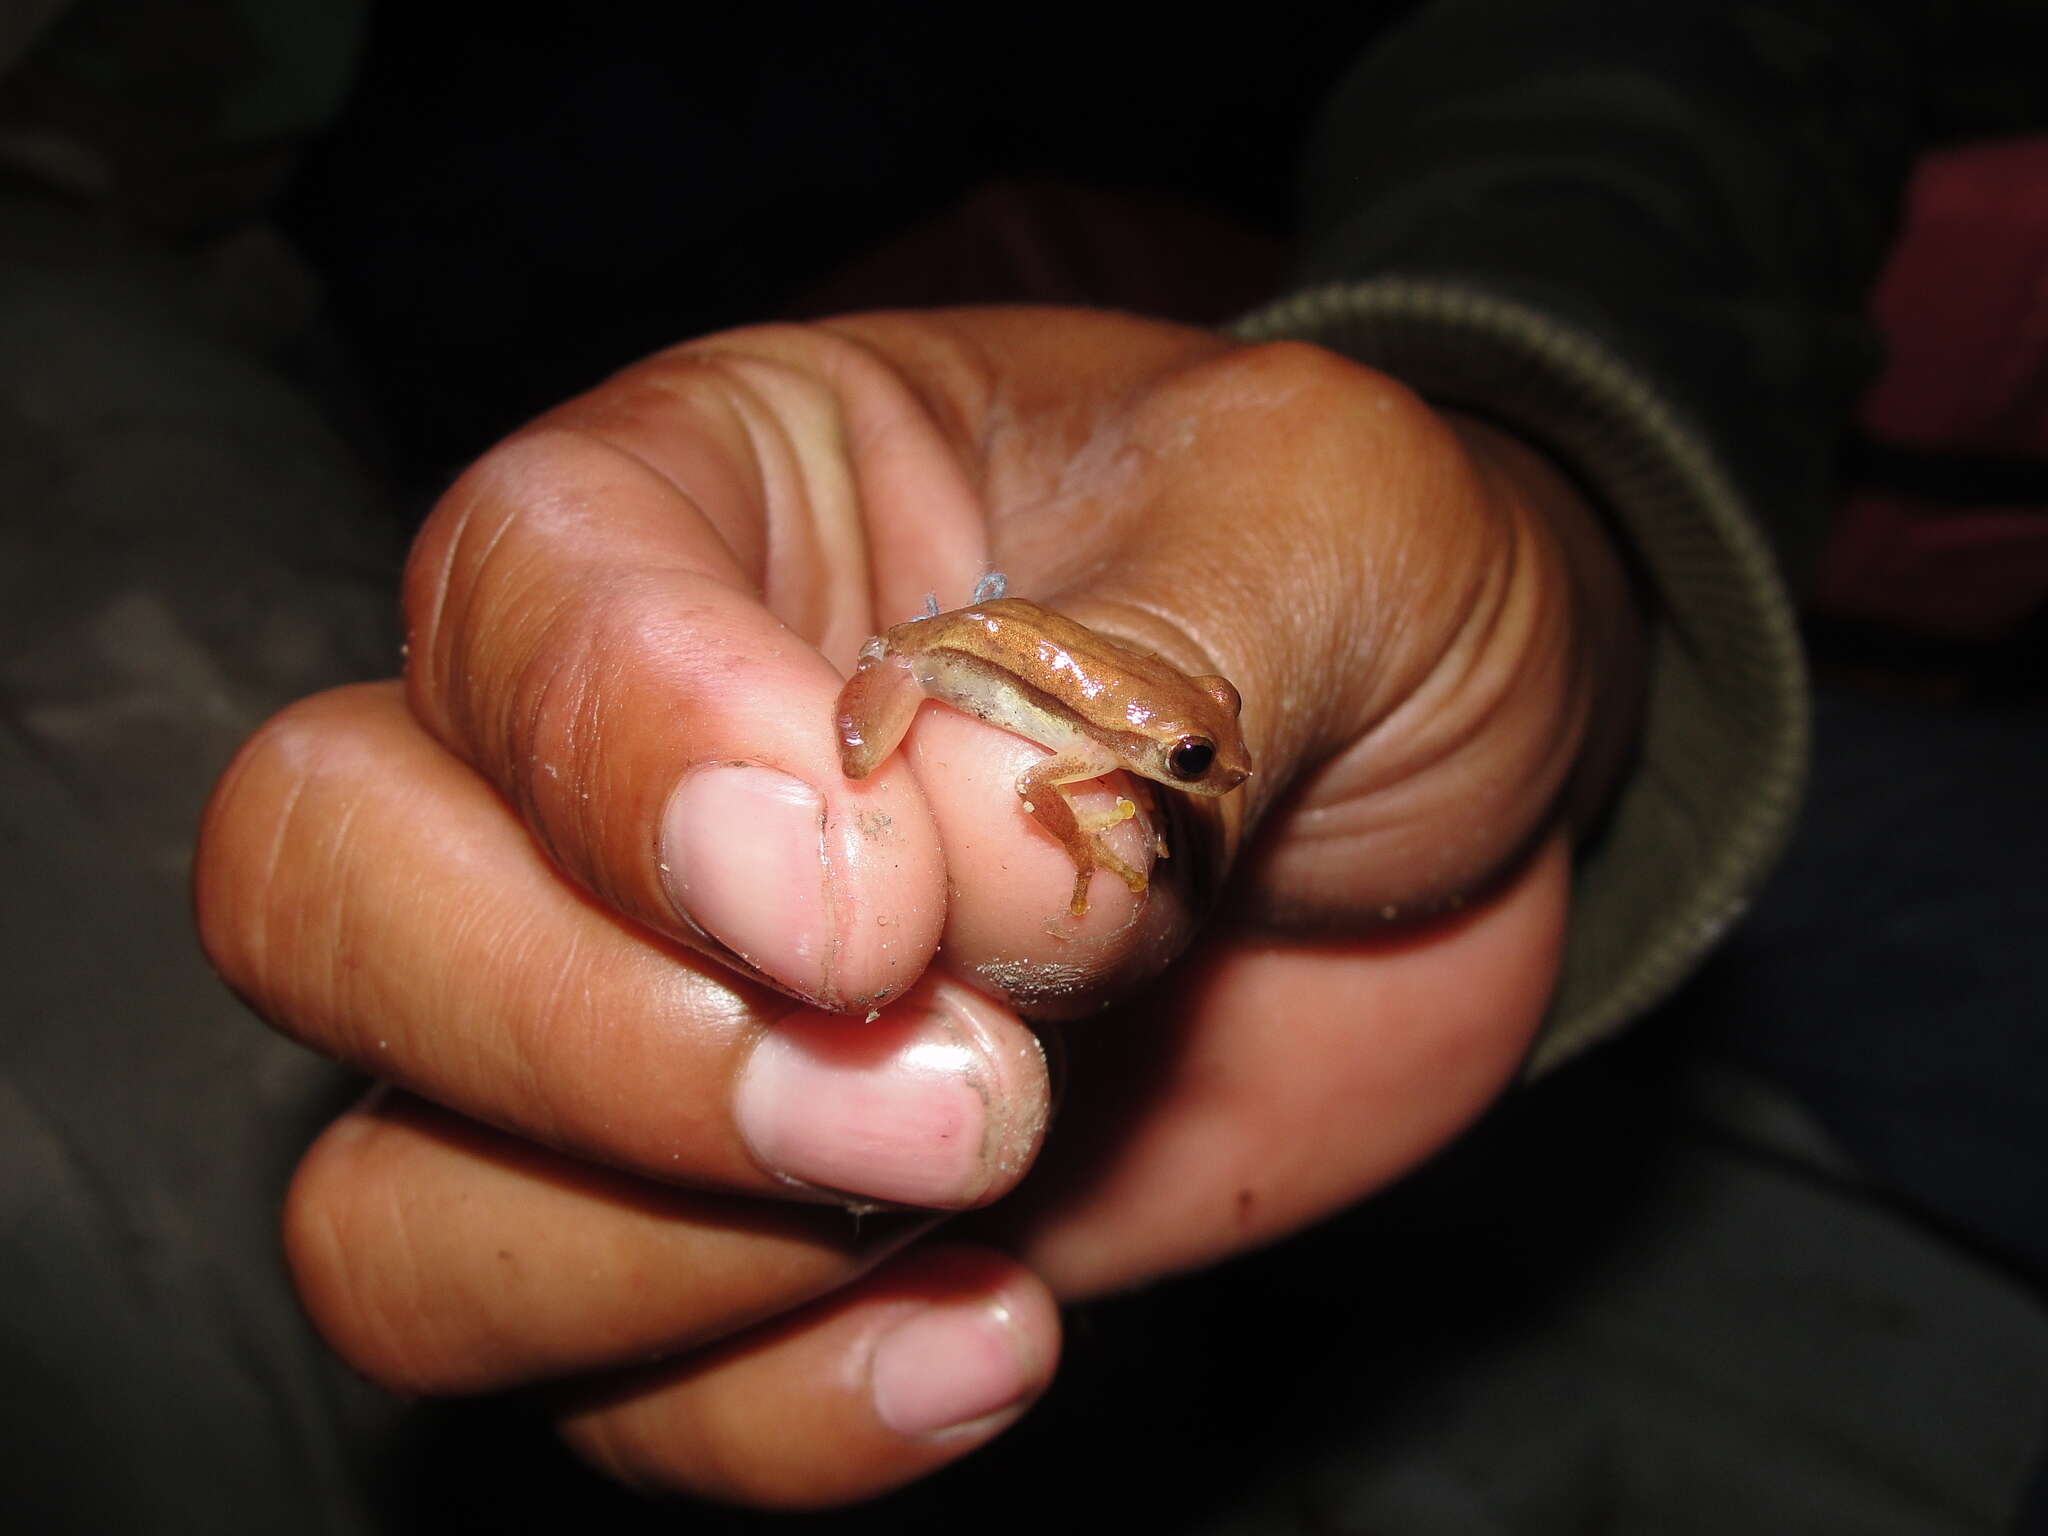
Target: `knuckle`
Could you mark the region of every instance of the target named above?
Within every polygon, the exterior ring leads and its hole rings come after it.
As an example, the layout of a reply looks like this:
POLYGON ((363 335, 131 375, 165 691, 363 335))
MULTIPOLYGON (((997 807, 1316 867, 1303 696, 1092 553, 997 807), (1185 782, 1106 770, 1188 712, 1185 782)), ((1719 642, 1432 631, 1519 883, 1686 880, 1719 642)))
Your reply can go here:
POLYGON ((1316 421, 1332 410, 1344 419, 1361 415, 1393 418, 1398 426, 1434 421, 1434 412, 1412 389, 1393 377, 1322 346, 1305 341, 1274 341, 1255 344, 1227 356, 1226 364, 1263 386, 1264 390, 1284 395, 1289 410, 1302 409, 1305 419, 1316 421))
POLYGON ((253 990, 268 971, 282 936, 278 925, 282 870, 301 839, 298 835, 309 799, 317 799, 321 785, 349 772, 358 741, 340 722, 352 716, 361 695, 380 685, 358 685, 299 700, 268 720, 245 742, 218 782, 203 817, 194 860, 194 910, 200 941, 211 963, 237 990, 253 990))
POLYGON ((426 1287, 402 1192, 393 1190, 376 1154, 377 1132, 359 1110, 338 1121, 306 1154, 288 1192, 281 1220, 287 1262, 305 1310, 329 1346, 351 1367, 386 1388, 408 1394, 446 1390, 449 1374, 436 1349, 436 1331, 423 1301, 426 1287))
POLYGON ((417 714, 444 742, 456 747, 477 734, 476 714, 488 704, 488 692, 480 689, 479 648, 484 636, 496 637, 507 616, 518 617, 517 605, 505 602, 508 571, 521 542, 521 527, 546 472, 529 441, 517 437, 487 452, 445 493, 426 520, 409 554, 402 586, 409 696, 417 714))
POLYGON ((406 577, 408 697, 416 716, 436 738, 495 785, 559 862, 586 875, 575 855, 599 839, 589 820, 605 809, 607 726, 638 691, 634 683, 657 669, 673 675, 690 650, 688 589, 707 575, 678 565, 655 516, 617 510, 619 488, 644 492, 649 469, 609 443, 580 430, 551 425, 534 428, 489 452, 444 497, 415 546, 406 577), (588 537, 598 519, 605 520, 604 538, 588 537))

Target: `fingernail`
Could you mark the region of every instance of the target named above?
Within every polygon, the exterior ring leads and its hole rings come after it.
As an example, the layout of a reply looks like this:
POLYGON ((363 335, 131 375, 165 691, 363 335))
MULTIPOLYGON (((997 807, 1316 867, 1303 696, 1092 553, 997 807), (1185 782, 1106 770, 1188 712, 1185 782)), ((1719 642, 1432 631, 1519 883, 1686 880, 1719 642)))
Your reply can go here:
POLYGON ((823 999, 829 985, 833 919, 830 871, 822 828, 824 800, 812 786, 790 775, 758 764, 715 764, 693 770, 674 790, 663 815, 660 871, 670 900, 687 918, 751 966, 807 996, 823 999))
POLYGON ((1036 1390, 1040 1377, 1027 1342, 1010 1309, 1000 1302, 945 1305, 922 1310, 885 1333, 877 1343, 871 1366, 871 1390, 878 1417, 898 1434, 924 1438, 981 1421, 1019 1404, 1036 1390))
POLYGON ((1048 1105, 1044 1059, 1035 1043, 1000 1051, 975 1015, 984 1002, 905 1007, 887 1019, 866 1022, 809 1013, 782 1022, 762 1035, 743 1070, 735 1095, 735 1119, 742 1136, 761 1165, 796 1181, 874 1200, 937 1208, 963 1208, 985 1195, 999 1180, 1009 1183, 1027 1167, 1045 1127, 1048 1105))

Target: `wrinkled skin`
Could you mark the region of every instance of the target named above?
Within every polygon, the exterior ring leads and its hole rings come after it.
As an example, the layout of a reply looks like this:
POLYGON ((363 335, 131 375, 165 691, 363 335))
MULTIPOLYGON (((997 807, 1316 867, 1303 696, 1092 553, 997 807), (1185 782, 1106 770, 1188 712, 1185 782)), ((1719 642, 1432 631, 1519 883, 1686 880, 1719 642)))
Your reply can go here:
MULTIPOLYGON (((340 1119, 305 1157, 286 1211, 287 1252, 311 1316, 350 1363, 400 1390, 451 1393, 556 1381, 564 1433, 591 1461, 627 1480, 767 1505, 829 1505, 914 1479, 1000 1432, 1053 1374, 1060 1302, 1200 1265, 1297 1229, 1381 1186, 1460 1131, 1512 1077, 1546 1006, 1566 916, 1569 832, 1616 775, 1633 735, 1637 616, 1602 532, 1564 479, 1523 444, 1431 410, 1391 380, 1305 345, 1242 347, 1200 331, 1090 311, 965 310, 736 331, 661 354, 568 403, 493 450, 451 489, 422 531, 406 578, 407 677, 307 699, 266 725, 225 775, 208 815, 196 877, 202 937, 224 974, 273 1025, 392 1084, 340 1119), (1040 748, 930 704, 897 754, 860 784, 839 773, 831 705, 865 637, 938 599, 951 607, 992 567, 1019 593, 1239 689, 1256 777, 1187 827, 1145 896, 1098 877, 1085 919, 1067 915, 1072 862, 1019 808, 1013 785, 1040 748), (1020 1011, 1066 1022, 1070 1081, 1055 1120, 1044 1058, 1020 1011)), ((1147 832, 1127 822, 1108 837, 1139 860, 1147 832)))

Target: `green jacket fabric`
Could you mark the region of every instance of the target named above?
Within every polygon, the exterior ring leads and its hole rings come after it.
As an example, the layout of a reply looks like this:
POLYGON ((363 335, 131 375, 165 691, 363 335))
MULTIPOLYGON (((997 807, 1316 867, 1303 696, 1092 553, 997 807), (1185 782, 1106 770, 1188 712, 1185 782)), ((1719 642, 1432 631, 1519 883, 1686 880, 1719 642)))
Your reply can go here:
POLYGON ((1395 375, 1431 399, 1488 417, 1543 447, 1590 491, 1632 554, 1654 610, 1652 678, 1639 758, 1600 836, 1582 850, 1561 985, 1530 1068, 1539 1072, 1620 1026, 1670 992, 1741 912, 1769 870, 1795 818, 1807 746, 1807 692, 1792 595, 1810 567, 1830 514, 1834 449, 1879 356, 1863 313, 1914 153, 1939 135, 1993 131, 2026 117, 2028 85, 2010 77, 2042 28, 2019 7, 1789 0, 1641 5, 1622 0, 1441 0, 1418 11, 1356 66, 1333 101, 1307 165, 1308 245, 1300 289, 1238 324, 1243 337, 1311 339, 1395 375))

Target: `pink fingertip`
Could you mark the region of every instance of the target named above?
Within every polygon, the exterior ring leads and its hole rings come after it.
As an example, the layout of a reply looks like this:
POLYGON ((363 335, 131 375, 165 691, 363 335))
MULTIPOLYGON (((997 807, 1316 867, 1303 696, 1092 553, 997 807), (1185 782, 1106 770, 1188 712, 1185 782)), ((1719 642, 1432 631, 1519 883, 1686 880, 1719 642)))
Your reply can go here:
POLYGON ((841 1017, 798 1015, 764 1032, 743 1069, 733 1102, 736 1125, 756 1159, 769 1170, 804 1183, 871 1200, 936 1208, 962 1208, 1014 1183, 1034 1157, 1050 1112, 1050 1088, 1043 1053, 1034 1037, 1016 1027, 992 1029, 978 1015, 994 1004, 956 1000, 924 1010, 905 1006, 898 1017, 863 1023, 841 1017))

